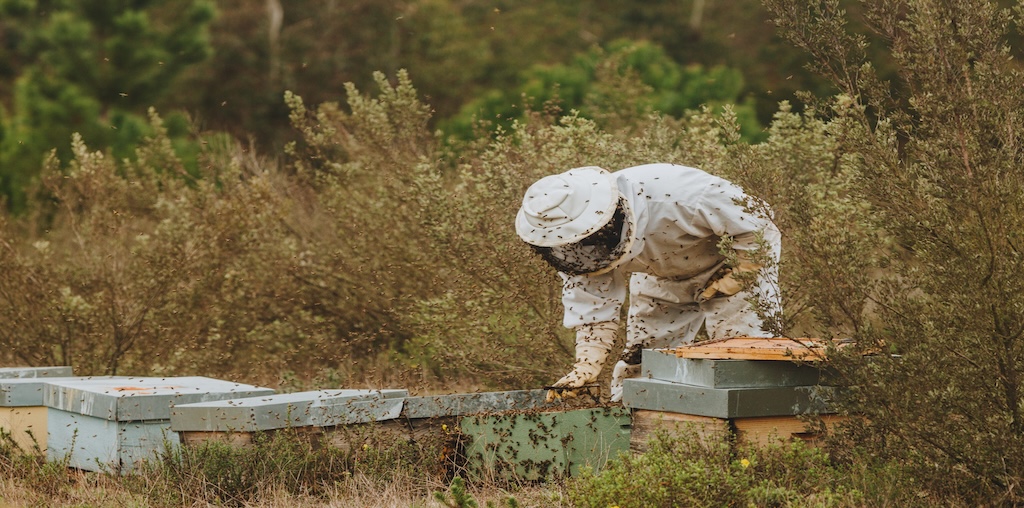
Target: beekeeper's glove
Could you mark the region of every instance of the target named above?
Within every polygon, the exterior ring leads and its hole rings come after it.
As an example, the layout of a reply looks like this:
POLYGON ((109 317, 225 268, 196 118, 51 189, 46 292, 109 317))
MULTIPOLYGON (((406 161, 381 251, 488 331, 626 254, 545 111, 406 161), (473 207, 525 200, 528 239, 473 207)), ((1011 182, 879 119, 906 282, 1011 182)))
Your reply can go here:
POLYGON ((615 365, 613 369, 612 378, 610 386, 611 397, 610 398, 611 402, 621 402, 623 394, 623 382, 625 379, 638 377, 641 370, 641 364, 629 364, 620 359, 615 365))
POLYGON ((603 322, 590 325, 583 325, 577 328, 575 347, 575 363, 571 371, 553 384, 551 389, 546 393, 546 400, 550 402, 559 398, 569 399, 578 396, 578 389, 587 384, 595 382, 605 363, 616 338, 618 327, 616 322, 603 322))
POLYGON ((745 288, 742 283, 733 276, 736 274, 759 271, 763 267, 748 260, 745 252, 738 252, 738 261, 737 265, 729 269, 725 270, 724 275, 707 286, 704 290, 701 295, 705 299, 709 299, 718 296, 733 296, 745 288))

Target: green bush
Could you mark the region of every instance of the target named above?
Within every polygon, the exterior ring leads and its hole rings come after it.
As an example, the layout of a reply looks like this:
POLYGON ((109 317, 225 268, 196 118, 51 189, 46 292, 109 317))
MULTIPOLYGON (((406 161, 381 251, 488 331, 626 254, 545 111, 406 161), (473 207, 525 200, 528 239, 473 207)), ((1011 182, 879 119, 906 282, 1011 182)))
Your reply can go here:
POLYGON ((705 68, 696 64, 684 66, 672 60, 660 46, 646 41, 616 40, 601 48, 577 55, 570 64, 536 65, 522 73, 519 86, 514 90, 489 90, 465 104, 458 115, 442 121, 439 128, 461 140, 474 139, 481 134, 476 127, 482 124, 508 130, 516 120, 521 121, 533 111, 553 112, 555 118, 575 114, 596 121, 603 129, 616 130, 633 124, 653 112, 678 119, 704 106, 719 111, 723 105, 731 105, 741 119, 742 133, 749 140, 762 140, 762 127, 756 118, 752 102, 742 96, 744 81, 740 71, 720 66, 705 68))
MULTIPOLYGON (((206 31, 215 14, 214 5, 200 1, 179 2, 174 9, 161 9, 152 2, 96 7, 74 3, 38 4, 34 2, 3 2, 7 19, 3 30, 19 43, 8 45, 16 81, 4 103, 10 105, 9 117, 0 116, 0 193, 11 200, 7 205, 20 212, 32 204, 25 193, 36 178, 48 151, 56 150, 62 161, 67 162, 74 156, 67 143, 75 135, 111 154, 116 159, 130 157, 145 137, 153 135, 146 120, 146 110, 172 90, 176 79, 184 70, 206 58, 211 51, 206 31)), ((180 141, 188 137, 186 132, 172 130, 170 134, 180 141)))
POLYGON ((289 493, 323 496, 326 490, 350 477, 353 464, 351 455, 333 447, 314 448, 299 436, 286 432, 270 435, 256 434, 251 445, 242 447, 213 441, 193 447, 184 447, 179 450, 166 452, 164 460, 157 467, 163 483, 169 487, 177 486, 184 501, 188 502, 190 497, 204 498, 212 493, 214 502, 237 506, 256 501, 272 487, 280 488, 289 493))
POLYGON ((72 497, 70 493, 79 483, 79 478, 68 473, 68 460, 64 458, 48 460, 45 451, 41 451, 37 443, 31 450, 22 449, 13 439, 9 431, 0 428, 0 476, 19 485, 31 486, 33 495, 56 502, 61 502, 72 497))
POLYGON ((1014 13, 993 2, 965 0, 949 2, 866 2, 864 14, 888 46, 899 79, 885 83, 876 74, 877 65, 868 59, 866 36, 847 32, 847 14, 835 3, 768 1, 783 34, 815 56, 816 66, 842 93, 814 107, 829 118, 827 132, 846 155, 836 163, 850 167, 848 193, 861 203, 861 221, 880 241, 856 249, 878 259, 871 278, 854 286, 861 292, 862 311, 852 307, 853 334, 863 346, 882 353, 865 362, 858 355, 842 366, 853 388, 849 408, 866 414, 871 427, 863 444, 910 467, 936 491, 963 497, 968 503, 1021 503, 1019 484, 1024 473, 1024 421, 1020 415, 1024 382, 1024 323, 1021 270, 1024 263, 1017 244, 1024 221, 1018 202, 1024 190, 1022 129, 1024 74, 1007 43, 1014 28, 1014 13))
MULTIPOLYGON (((699 506, 778 507, 934 506, 938 499, 921 495, 909 471, 863 457, 855 464, 842 465, 834 461, 825 450, 809 446, 799 441, 734 447, 724 440, 713 440, 684 431, 674 435, 660 434, 651 439, 648 449, 641 455, 624 455, 613 461, 600 473, 589 472, 568 482, 569 499, 576 507, 694 507, 699 506)), ((960 505, 954 500, 944 500, 953 505, 960 505)))

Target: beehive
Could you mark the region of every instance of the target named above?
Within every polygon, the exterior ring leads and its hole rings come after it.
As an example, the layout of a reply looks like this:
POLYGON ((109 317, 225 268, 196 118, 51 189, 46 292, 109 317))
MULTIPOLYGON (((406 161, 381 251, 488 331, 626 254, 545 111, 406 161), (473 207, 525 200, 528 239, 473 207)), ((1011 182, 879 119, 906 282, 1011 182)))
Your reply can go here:
POLYGON ((48 377, 65 375, 70 376, 72 369, 64 367, 55 368, 21 369, 4 369, 0 376, 0 431, 10 436, 13 445, 21 452, 45 454, 48 441, 47 418, 48 410, 43 404, 43 394, 45 385, 48 381, 74 379, 70 377, 48 377))
POLYGON ((43 404, 49 409, 47 426, 49 433, 47 455, 50 460, 66 459, 71 467, 92 471, 129 471, 142 461, 151 459, 166 446, 174 447, 180 444, 176 434, 170 431, 170 412, 175 405, 206 401, 271 395, 272 389, 203 377, 58 379, 47 381, 43 394, 43 404))
POLYGON ((816 339, 752 338, 736 338, 665 350, 643 350, 640 378, 625 380, 622 403, 633 411, 632 449, 642 451, 646 441, 656 429, 688 429, 704 437, 735 435, 740 442, 766 443, 778 439, 814 440, 818 422, 830 427, 840 419, 834 415, 836 389, 830 385, 832 373, 821 365, 830 344, 816 339))
POLYGON ((404 397, 409 393, 405 390, 338 389, 334 390, 320 390, 177 405, 171 411, 171 427, 185 444, 196 444, 210 440, 221 440, 241 444, 251 443, 254 434, 289 429, 305 431, 322 430, 336 426, 396 419, 402 410, 404 397))
POLYGON ((629 410, 621 407, 595 407, 560 410, 551 407, 534 410, 468 416, 461 419, 461 431, 466 440, 466 469, 470 477, 493 480, 520 481, 549 481, 578 475, 582 468, 601 470, 609 459, 629 450, 631 421, 629 410))

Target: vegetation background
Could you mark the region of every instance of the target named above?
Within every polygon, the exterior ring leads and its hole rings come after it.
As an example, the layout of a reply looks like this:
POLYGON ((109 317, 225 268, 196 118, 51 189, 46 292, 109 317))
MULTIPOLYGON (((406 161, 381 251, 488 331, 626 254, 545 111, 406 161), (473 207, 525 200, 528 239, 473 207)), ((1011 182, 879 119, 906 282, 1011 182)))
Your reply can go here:
MULTIPOLYGON (((969 0, 703 2, 371 0, 219 0, 0 0, 0 333, 0 364, 74 366, 77 374, 206 375, 290 390, 329 387, 404 387, 416 392, 535 388, 558 377, 571 363, 572 335, 560 326, 557 278, 515 238, 511 222, 523 190, 538 177, 584 164, 614 169, 656 160, 692 165, 734 180, 772 204, 784 236, 782 333, 857 339, 850 356, 836 358, 851 397, 843 407, 866 418, 849 427, 824 468, 866 463, 877 483, 904 485, 914 501, 849 483, 829 503, 854 506, 868 494, 892 504, 1019 505, 1024 462, 1024 311, 1021 234, 1024 230, 1024 81, 1020 68, 1022 2, 969 0)), ((565 494, 578 505, 604 491, 628 500, 632 472, 565 494)), ((809 484, 834 488, 845 476, 824 474, 809 484)), ((736 485, 749 494, 764 486, 736 485)))

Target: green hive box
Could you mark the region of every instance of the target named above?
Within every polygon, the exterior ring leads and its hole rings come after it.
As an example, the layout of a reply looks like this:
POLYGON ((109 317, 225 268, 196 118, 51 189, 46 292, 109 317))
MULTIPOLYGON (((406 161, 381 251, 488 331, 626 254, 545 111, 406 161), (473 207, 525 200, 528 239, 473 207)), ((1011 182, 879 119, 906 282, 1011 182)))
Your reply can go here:
POLYGON ((534 481, 548 481, 578 475, 583 467, 601 470, 609 459, 629 450, 631 417, 629 409, 619 407, 600 407, 562 411, 536 411, 467 416, 460 420, 461 433, 465 441, 466 471, 471 478, 483 480, 534 481))

